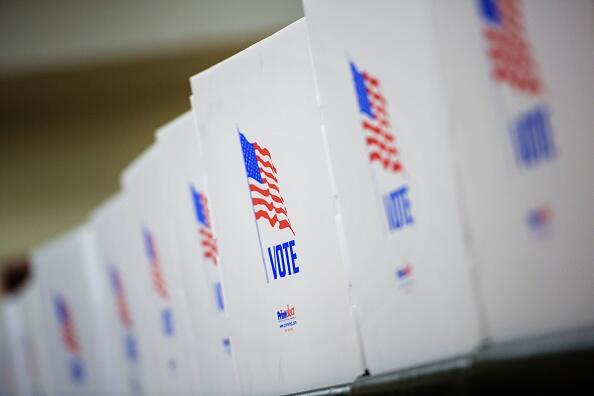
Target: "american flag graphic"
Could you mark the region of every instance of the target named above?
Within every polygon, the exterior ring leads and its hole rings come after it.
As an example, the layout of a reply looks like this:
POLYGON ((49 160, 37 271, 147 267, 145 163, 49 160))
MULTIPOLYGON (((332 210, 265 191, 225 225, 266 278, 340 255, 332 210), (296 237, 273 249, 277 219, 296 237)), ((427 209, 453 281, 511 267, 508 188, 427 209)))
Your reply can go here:
POLYGON ((289 219, 285 205, 278 184, 277 170, 273 164, 270 151, 266 148, 261 146, 256 142, 252 143, 241 133, 239 132, 242 151, 247 175, 249 188, 256 220, 263 219, 273 228, 283 229, 288 228, 295 234, 289 219))
POLYGON ((121 278, 119 273, 115 267, 111 267, 109 270, 109 273, 112 289, 116 298, 116 302, 118 315, 123 326, 129 330, 132 326, 132 322, 128 306, 125 292, 121 278))
POLYGON ((381 91, 380 81, 365 71, 360 71, 355 64, 351 62, 350 65, 354 84, 359 106, 359 110, 362 118, 362 126, 365 133, 365 138, 369 153, 369 158, 371 162, 377 161, 382 165, 385 170, 396 173, 402 171, 402 166, 395 143, 395 138, 391 131, 391 126, 387 109, 387 102, 381 91))
POLYGON ((194 206, 196 218, 199 224, 199 228, 198 232, 201 239, 201 244, 203 251, 203 255, 206 260, 210 260, 215 265, 217 265, 217 257, 218 251, 217 244, 212 232, 207 199, 205 195, 196 190, 192 185, 190 188, 194 206))
POLYGON ((165 300, 168 296, 167 290, 160 263, 160 261, 156 249, 153 236, 148 229, 144 229, 143 233, 144 239, 145 250, 151 266, 151 273, 153 281, 154 288, 157 293, 165 300))
POLYGON ((54 304, 55 312, 59 325, 62 339, 68 351, 77 356, 80 354, 80 347, 77 336, 74 319, 66 301, 62 295, 59 294, 54 297, 54 304))
POLYGON ((533 57, 531 48, 527 40, 523 14, 519 0, 478 0, 481 14, 484 23, 483 34, 488 44, 488 57, 492 66, 492 76, 498 82, 505 83, 514 90, 536 96, 542 92, 543 85, 538 73, 536 61, 533 57))

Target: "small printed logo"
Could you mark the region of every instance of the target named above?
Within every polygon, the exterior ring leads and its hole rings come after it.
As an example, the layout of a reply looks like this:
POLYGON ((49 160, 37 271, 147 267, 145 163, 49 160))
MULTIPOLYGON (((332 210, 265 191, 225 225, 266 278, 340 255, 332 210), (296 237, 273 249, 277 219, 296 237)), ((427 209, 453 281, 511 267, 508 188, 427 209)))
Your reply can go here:
POLYGON ((56 294, 53 300, 55 313, 58 323, 63 344, 70 357, 68 368, 69 375, 72 382, 76 383, 80 383, 84 382, 85 374, 85 368, 84 363, 81 357, 81 348, 79 343, 73 314, 65 298, 60 294, 56 294))
POLYGON ((266 282, 269 283, 270 279, 266 259, 268 258, 273 280, 280 279, 297 274, 301 271, 297 261, 295 234, 293 227, 289 219, 283 198, 280 191, 277 169, 272 160, 271 152, 267 148, 260 145, 256 142, 249 142, 243 133, 238 131, 247 179, 248 187, 255 219, 263 266, 265 270, 266 282), (264 252, 264 245, 267 249, 267 258, 264 252))
POLYGON ((280 329, 281 329, 285 332, 293 331, 297 323, 297 320, 295 312, 295 307, 291 307, 290 305, 287 305, 286 308, 282 308, 276 311, 277 321, 280 329))
POLYGON ((413 282, 413 269, 410 263, 403 266, 396 269, 396 276, 398 283, 399 287, 404 289, 408 291, 411 287, 413 282))
POLYGON ((552 226, 554 218, 554 212, 552 207, 548 204, 543 204, 529 211, 526 218, 527 225, 530 230, 539 235, 542 235, 550 230, 552 226))

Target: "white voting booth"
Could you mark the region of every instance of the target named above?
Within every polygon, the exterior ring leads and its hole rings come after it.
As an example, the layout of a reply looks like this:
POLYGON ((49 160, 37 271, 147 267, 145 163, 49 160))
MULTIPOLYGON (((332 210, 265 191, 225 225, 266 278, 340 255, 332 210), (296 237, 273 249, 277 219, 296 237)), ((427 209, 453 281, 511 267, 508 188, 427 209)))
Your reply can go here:
POLYGON ((592 280, 594 276, 592 235, 594 230, 594 180, 593 176, 594 119, 591 108, 594 101, 594 4, 588 1, 483 1, 434 2, 432 12, 441 65, 447 88, 447 101, 457 168, 469 235, 469 247, 477 270, 489 339, 498 342, 591 327, 594 323, 592 280))
POLYGON ((218 258, 216 236, 210 214, 208 196, 205 180, 204 166, 193 114, 188 112, 161 128, 157 133, 158 143, 164 169, 163 187, 167 192, 164 205, 175 226, 175 248, 178 254, 180 271, 186 293, 188 310, 198 364, 196 374, 199 394, 207 395, 222 394, 229 395, 238 393, 232 358, 232 348, 228 320, 226 315, 220 269, 223 264, 218 258))
POLYGON ((131 212, 126 195, 118 193, 92 212, 89 222, 94 232, 100 265, 110 292, 108 297, 113 310, 112 314, 116 315, 114 322, 119 355, 125 363, 124 368, 127 379, 127 394, 157 395, 160 391, 160 377, 164 363, 155 352, 155 345, 158 341, 161 328, 155 318, 155 310, 148 297, 152 292, 153 281, 150 268, 145 262, 144 249, 139 240, 138 231, 132 223, 131 212))
POLYGON ((425 1, 318 2, 304 1, 322 106, 352 269, 353 294, 367 361, 372 373, 467 351, 478 342, 476 306, 484 311, 488 340, 497 342, 583 328, 593 323, 594 315, 589 308, 594 292, 586 280, 593 277, 591 236, 594 213, 590 207, 594 184, 588 176, 593 139, 586 132, 594 127, 588 108, 594 99, 591 2, 550 3, 523 1, 469 0, 453 2, 425 1), (472 295, 466 254, 477 270, 479 296, 472 295), (358 145, 347 144, 349 138, 358 139, 358 145), (376 247, 383 243, 391 255, 376 247), (369 236, 368 245, 356 243, 369 236), (388 300, 394 305, 378 310, 388 300), (382 274, 369 271, 370 263, 382 274), (462 235, 460 213, 466 226, 462 235), (390 167, 396 175, 388 179, 390 167), (364 219, 360 212, 372 213, 364 219), (358 135, 346 133, 355 129, 358 135))
POLYGON ((347 382, 363 372, 354 321, 350 307, 346 276, 335 220, 335 208, 319 109, 316 103, 316 94, 305 21, 300 20, 270 37, 191 79, 194 112, 203 148, 213 223, 216 230, 231 331, 232 349, 242 393, 258 395, 287 393, 347 382))
POLYGON ((41 395, 52 394, 48 391, 53 389, 52 359, 44 345, 45 336, 47 335, 42 327, 40 308, 42 304, 38 296, 40 290, 39 281, 35 275, 31 273, 29 283, 21 292, 23 308, 24 321, 26 325, 24 329, 25 343, 25 361, 27 374, 27 380, 29 383, 30 394, 35 395, 41 395))
POLYGON ((180 257, 175 245, 175 235, 173 219, 169 209, 165 204, 165 195, 169 193, 164 187, 164 162, 158 146, 153 144, 122 173, 122 181, 132 219, 132 228, 137 237, 133 243, 142 248, 143 252, 141 259, 143 264, 150 272, 150 285, 146 291, 144 303, 150 307, 150 319, 146 331, 151 333, 151 340, 159 366, 159 393, 164 394, 190 393, 197 390, 196 363, 197 350, 194 348, 193 337, 189 321, 186 295, 180 270, 180 257))
POLYGON ((571 358, 579 372, 581 352, 590 352, 594 317, 593 303, 594 149, 594 3, 590 1, 490 0, 303 0, 306 17, 190 79, 192 109, 157 130, 155 142, 121 174, 122 190, 92 212, 87 222, 31 251, 31 278, 19 293, 0 300, 0 395, 279 395, 350 383, 377 391, 393 380, 396 388, 442 376, 461 386, 473 382, 488 389, 491 379, 479 378, 487 365, 503 372, 524 358, 542 370, 541 356, 579 345, 571 358), (356 379, 366 371, 381 378, 356 379))
POLYGON ((48 393, 54 395, 87 394, 114 394, 126 392, 125 376, 114 331, 114 315, 109 314, 113 309, 107 297, 107 282, 103 282, 92 232, 87 226, 81 226, 35 249, 32 254, 33 274, 37 281, 35 293, 40 330, 36 336, 41 336, 40 348, 45 350, 40 352, 45 364, 50 366, 48 393))
POLYGON ((24 309, 24 301, 22 296, 5 296, 0 304, 0 395, 14 396, 23 396, 32 394, 33 389, 31 381, 29 379, 30 372, 29 372, 31 361, 26 361, 31 355, 29 350, 30 346, 30 340, 28 336, 26 317, 24 309))
POLYGON ((455 177, 444 91, 436 55, 429 1, 312 1, 304 2, 325 132, 327 137, 339 211, 338 219, 343 229, 352 285, 352 295, 368 369, 374 374, 466 353, 478 346, 480 341, 477 299, 474 294, 470 262, 466 250, 455 177))

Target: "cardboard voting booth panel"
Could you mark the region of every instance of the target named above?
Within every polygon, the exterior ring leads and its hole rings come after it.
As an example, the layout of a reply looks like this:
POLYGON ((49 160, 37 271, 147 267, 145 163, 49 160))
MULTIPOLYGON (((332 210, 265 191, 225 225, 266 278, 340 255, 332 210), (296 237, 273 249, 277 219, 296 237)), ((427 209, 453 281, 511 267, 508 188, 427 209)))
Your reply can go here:
POLYGON ((107 291, 101 277, 92 233, 88 227, 82 226, 34 250, 32 255, 33 273, 37 280, 39 289, 36 294, 38 299, 40 319, 39 323, 42 327, 43 346, 50 360, 52 385, 50 390, 51 394, 61 395, 80 394, 115 394, 125 392, 125 379, 122 368, 123 361, 118 358, 113 322, 109 314, 107 291))
POLYGON ((582 328, 594 325, 594 290, 590 281, 594 278, 593 210, 594 180, 591 174, 593 169, 594 125, 591 108, 594 101, 594 37, 593 4, 587 1, 555 2, 481 0, 483 1, 434 2, 435 37, 439 45, 442 70, 445 76, 455 152, 470 238, 470 248, 477 266, 489 337, 496 342, 582 328))
POLYGON ((232 350, 223 294, 223 287, 219 270, 222 264, 218 257, 216 237, 210 214, 208 195, 204 178, 204 168, 193 113, 187 112, 162 128, 157 132, 158 144, 163 155, 164 179, 163 188, 167 191, 165 204, 168 214, 175 223, 175 246, 179 259, 179 264, 188 303, 188 309, 198 364, 198 368, 195 374, 198 382, 198 393, 206 395, 222 394, 229 395, 238 393, 232 358, 232 350))
POLYGON ((166 183, 163 178, 164 165, 158 146, 154 145, 148 149, 125 170, 122 176, 124 192, 127 196, 132 219, 133 233, 136 237, 133 243, 143 250, 142 263, 150 272, 151 282, 145 296, 145 302, 150 308, 151 322, 146 330, 151 332, 152 342, 157 355, 157 360, 160 366, 160 393, 190 393, 196 390, 196 351, 193 344, 186 303, 186 298, 179 267, 180 259, 175 246, 175 236, 171 214, 165 204, 164 195, 169 192, 164 187, 166 183))
POLYGON ((23 396, 32 394, 32 383, 28 366, 31 362, 26 360, 30 357, 28 349, 27 325, 22 296, 4 296, 0 304, 0 394, 5 395, 23 396))
POLYGON ((449 134, 445 99, 437 57, 428 1, 305 1, 306 18, 310 29, 311 48, 334 178, 352 283, 352 296, 360 329, 366 362, 371 373, 375 374, 469 352, 480 343, 477 303, 473 291, 470 262, 465 249, 449 134))
POLYGON ((23 303, 23 314, 25 318, 25 359, 26 369, 30 386, 30 394, 35 395, 41 395, 52 394, 53 384, 51 370, 52 361, 45 344, 47 341, 41 322, 40 303, 38 296, 39 290, 39 282, 34 273, 30 273, 30 278, 22 293, 23 303))
POLYGON ((94 232, 98 255, 101 278, 108 288, 109 312, 115 325, 117 345, 117 356, 125 362, 123 368, 126 378, 128 394, 141 394, 145 395, 156 394, 160 391, 160 370, 162 363, 154 351, 155 325, 152 320, 154 315, 153 309, 147 302, 146 296, 151 294, 152 281, 150 267, 145 264, 143 247, 138 243, 138 237, 132 223, 130 209, 126 195, 118 194, 104 203, 91 214, 90 225, 94 232))
POLYGON ((302 20, 191 79, 194 110, 205 159, 213 222, 217 235, 227 305, 231 327, 231 340, 241 391, 246 394, 281 394, 349 382, 363 372, 358 343, 349 301, 346 276, 339 246, 331 184, 319 110, 316 104, 316 92, 305 24, 302 20))

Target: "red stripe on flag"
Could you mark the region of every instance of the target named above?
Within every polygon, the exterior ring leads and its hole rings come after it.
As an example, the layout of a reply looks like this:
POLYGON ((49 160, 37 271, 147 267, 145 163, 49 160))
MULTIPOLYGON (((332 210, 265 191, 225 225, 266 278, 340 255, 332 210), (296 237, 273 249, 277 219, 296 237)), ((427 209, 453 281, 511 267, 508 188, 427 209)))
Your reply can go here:
POLYGON ((281 229, 288 228, 294 233, 290 224, 287 219, 278 220, 280 218, 276 215, 270 216, 268 212, 261 210, 260 210, 256 212, 256 219, 258 219, 262 218, 267 220, 273 228, 278 222, 280 230, 281 229))

